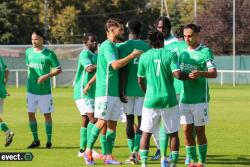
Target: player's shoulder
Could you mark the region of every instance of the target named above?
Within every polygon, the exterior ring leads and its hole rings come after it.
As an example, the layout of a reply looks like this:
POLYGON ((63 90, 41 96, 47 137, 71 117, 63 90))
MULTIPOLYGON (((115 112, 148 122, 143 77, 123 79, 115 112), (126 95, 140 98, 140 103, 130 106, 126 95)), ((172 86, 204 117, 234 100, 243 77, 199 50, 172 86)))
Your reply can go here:
POLYGON ((32 47, 30 47, 26 49, 26 53, 28 53, 33 52, 34 48, 32 47))

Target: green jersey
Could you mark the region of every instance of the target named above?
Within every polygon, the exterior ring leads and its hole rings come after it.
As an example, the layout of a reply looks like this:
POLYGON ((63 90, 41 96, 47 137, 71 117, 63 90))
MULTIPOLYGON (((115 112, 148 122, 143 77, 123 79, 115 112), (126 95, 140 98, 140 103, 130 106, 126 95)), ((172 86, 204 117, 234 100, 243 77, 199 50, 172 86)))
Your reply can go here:
POLYGON ((170 34, 170 36, 166 38, 164 38, 164 46, 171 44, 170 43, 178 41, 176 37, 170 34))
MULTIPOLYGON (((214 58, 211 49, 202 44, 199 44, 201 45, 194 50, 190 50, 187 46, 181 53, 179 59, 179 63, 182 71, 186 73, 191 73, 192 70, 207 71, 207 70, 212 68, 216 68, 213 62, 214 58)), ((209 91, 208 87, 207 78, 203 77, 199 77, 198 79, 192 80, 193 79, 183 81, 183 88, 181 92, 180 100, 182 103, 191 104, 201 103, 208 102, 209 100, 209 91)))
POLYGON ((174 106, 177 105, 177 102, 175 90, 173 84, 173 74, 171 74, 175 71, 180 70, 177 61, 177 56, 175 52, 162 48, 160 49, 151 49, 145 53, 142 54, 139 61, 138 73, 138 77, 146 77, 147 83, 147 88, 144 103, 144 107, 149 108, 169 108, 174 106))
POLYGON ((5 98, 6 96, 6 92, 7 94, 6 90, 5 83, 4 84, 5 76, 5 72, 7 69, 7 67, 2 58, 0 56, 0 98, 5 98))
POLYGON ((38 78, 46 74, 50 73, 52 67, 53 68, 58 68, 60 65, 58 60, 54 52, 47 48, 45 48, 41 51, 38 52, 33 49, 35 48, 28 48, 26 51, 26 64, 28 67, 28 75, 27 88, 27 92, 38 95, 43 95, 50 94, 51 92, 51 83, 50 79, 45 80, 43 83, 38 83, 38 78))
POLYGON ((108 40, 105 40, 101 45, 99 49, 97 62, 96 81, 96 92, 95 96, 97 97, 104 96, 114 96, 118 97, 119 95, 119 71, 112 68, 111 63, 119 59, 118 56, 118 52, 115 44, 108 40))
MULTIPOLYGON (((136 58, 130 62, 127 67, 127 71, 128 77, 126 86, 125 93, 127 96, 136 96, 143 97, 144 95, 143 91, 140 88, 138 84, 138 79, 137 75, 139 58, 136 58)), ((148 44, 145 41, 141 40, 129 40, 124 43, 124 44, 119 46, 118 49, 118 53, 120 58, 123 58, 132 53, 134 49, 142 50, 144 52, 148 51, 150 48, 148 44)))
MULTIPOLYGON (((180 55, 180 51, 184 49, 183 48, 187 47, 186 46, 186 42, 184 41, 174 41, 170 43, 169 43, 166 45, 164 47, 169 50, 175 51, 177 54, 178 57, 180 55)), ((182 81, 175 78, 174 79, 174 85, 176 92, 176 94, 180 94, 181 91, 182 81)), ((172 39, 174 39, 173 37, 172 39)))
POLYGON ((91 72, 91 73, 88 72, 84 69, 91 65, 95 65, 97 62, 97 54, 94 53, 89 50, 83 50, 80 54, 78 61, 78 65, 74 83, 74 98, 75 100, 85 98, 94 98, 95 96, 95 85, 94 83, 88 91, 88 93, 86 96, 83 92, 83 89, 92 77, 94 76, 95 72, 91 72))

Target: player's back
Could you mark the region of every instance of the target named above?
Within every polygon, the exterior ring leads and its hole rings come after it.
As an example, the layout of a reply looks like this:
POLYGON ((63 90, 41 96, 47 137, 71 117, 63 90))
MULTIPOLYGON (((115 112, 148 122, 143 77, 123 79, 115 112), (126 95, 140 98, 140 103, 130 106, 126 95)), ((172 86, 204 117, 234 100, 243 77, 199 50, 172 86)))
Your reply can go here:
POLYGON ((151 49, 149 50, 141 56, 139 66, 143 66, 138 68, 144 70, 145 75, 147 82, 147 91, 145 97, 145 101, 144 106, 150 108, 154 105, 154 108, 163 108, 175 106, 177 102, 175 94, 175 90, 173 84, 173 77, 172 73, 174 70, 178 70, 177 63, 177 57, 176 53, 166 49, 162 48, 158 49, 151 49))

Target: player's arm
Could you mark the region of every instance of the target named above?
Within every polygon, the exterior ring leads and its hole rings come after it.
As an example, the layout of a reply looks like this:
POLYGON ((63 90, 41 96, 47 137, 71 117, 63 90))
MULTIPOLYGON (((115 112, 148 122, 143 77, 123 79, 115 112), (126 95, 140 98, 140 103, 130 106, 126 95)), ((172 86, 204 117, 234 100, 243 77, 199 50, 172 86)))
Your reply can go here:
POLYGON ((207 71, 203 71, 193 70, 189 75, 189 76, 191 79, 195 79, 199 77, 212 78, 216 78, 217 76, 217 72, 216 67, 213 61, 213 59, 208 59, 210 60, 206 61, 206 66, 208 70, 207 71))
POLYGON ((87 92, 91 87, 92 84, 95 83, 96 79, 96 73, 89 81, 86 85, 83 90, 84 94, 87 94, 87 92))
POLYGON ((128 67, 126 66, 122 68, 119 70, 119 94, 121 102, 126 103, 128 102, 128 100, 125 94, 125 90, 126 86, 125 88, 127 81, 127 77, 128 77, 127 73, 127 69, 128 67))
POLYGON ((146 79, 143 77, 139 77, 138 75, 138 83, 140 87, 143 91, 145 94, 146 92, 146 81, 145 83, 146 79))
POLYGON ((42 83, 43 82, 49 78, 50 78, 59 74, 62 72, 62 68, 60 67, 58 67, 54 69, 49 73, 44 75, 38 78, 38 83, 42 83))
POLYGON ((96 65, 91 65, 93 64, 89 65, 86 67, 85 66, 85 70, 89 73, 95 72, 96 70, 96 65))
POLYGON ((8 81, 9 75, 9 70, 7 69, 3 72, 5 73, 4 84, 6 85, 8 81))
POLYGON ((172 73, 174 77, 180 80, 186 80, 190 79, 188 74, 187 74, 183 72, 180 71, 182 70, 176 70, 178 71, 173 71, 172 73))
POLYGON ((116 60, 111 63, 112 68, 115 70, 117 70, 123 67, 129 63, 129 62, 135 58, 139 57, 142 53, 142 51, 134 49, 132 53, 125 57, 121 59, 116 60))

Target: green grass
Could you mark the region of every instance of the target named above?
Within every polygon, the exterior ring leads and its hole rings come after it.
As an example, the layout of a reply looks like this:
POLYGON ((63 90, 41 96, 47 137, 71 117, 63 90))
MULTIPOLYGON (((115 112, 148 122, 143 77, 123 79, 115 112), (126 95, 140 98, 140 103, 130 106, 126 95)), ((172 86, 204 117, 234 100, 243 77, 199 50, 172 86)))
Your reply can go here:
MULTIPOLYGON (((10 86, 9 91, 12 95, 5 100, 4 112, 3 116, 5 121, 8 125, 15 133, 14 141, 10 147, 4 148, 4 133, 0 133, 0 152, 32 152, 34 156, 33 162, 0 162, 0 166, 6 166, 10 167, 15 166, 50 167, 58 166, 62 167, 67 166, 71 166, 75 167, 84 165, 83 159, 77 157, 79 142, 79 128, 81 123, 81 119, 72 99, 72 88, 58 88, 53 90, 54 103, 56 112, 53 115, 53 149, 43 149, 46 141, 44 119, 38 111, 37 115, 38 121, 39 137, 41 141, 41 147, 38 149, 27 150, 26 147, 31 143, 32 139, 28 124, 28 120, 25 101, 26 97, 25 89, 21 88, 17 89, 10 86)), ((210 110, 210 122, 207 128, 208 144, 209 142, 208 151, 207 166, 212 167, 250 166, 250 108, 250 86, 244 85, 234 88, 230 85, 221 87, 217 85, 212 85, 210 91, 211 95, 210 110)), ((119 123, 118 128, 118 132, 114 150, 114 154, 117 159, 121 161, 125 161, 129 154, 125 133, 125 124, 119 123)), ((183 144, 182 131, 180 131, 181 141, 179 167, 183 166, 183 160, 185 154, 183 144)), ((149 167, 159 167, 159 161, 155 162, 150 161, 149 167)), ((151 142, 150 157, 155 152, 155 148, 153 142, 151 142)), ((98 152, 100 150, 99 145, 99 138, 96 144, 98 152)), ((101 161, 97 161, 99 167, 104 165, 101 161)))

